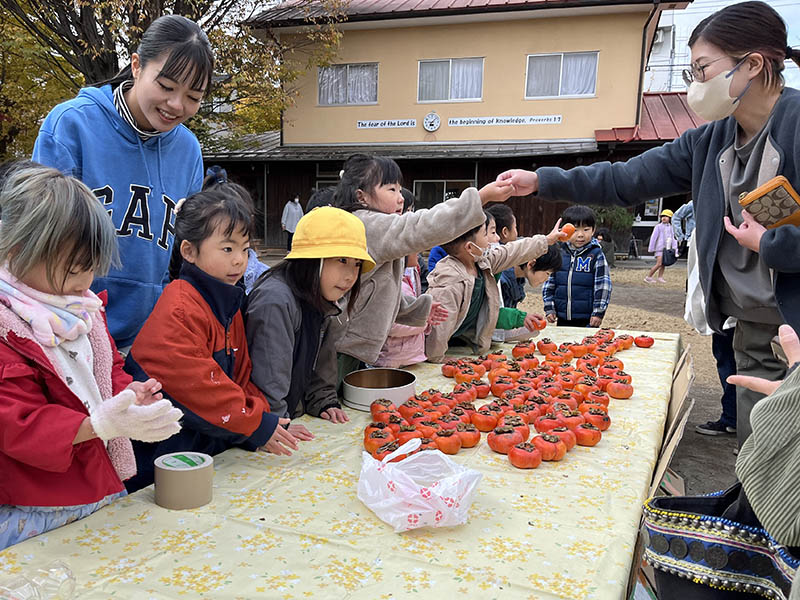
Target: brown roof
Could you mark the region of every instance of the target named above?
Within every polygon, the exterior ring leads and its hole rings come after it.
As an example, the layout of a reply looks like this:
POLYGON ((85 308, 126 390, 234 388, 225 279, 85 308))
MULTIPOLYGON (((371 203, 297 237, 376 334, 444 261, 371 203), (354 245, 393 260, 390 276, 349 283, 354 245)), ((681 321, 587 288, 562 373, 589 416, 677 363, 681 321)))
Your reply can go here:
POLYGON ((687 104, 686 92, 647 92, 643 94, 641 122, 638 126, 622 127, 594 131, 597 142, 661 141, 669 141, 676 138, 689 129, 697 127, 707 122, 692 111, 687 104))
MULTIPOLYGON (((652 5, 652 0, 349 0, 341 9, 349 22, 454 15, 493 12, 503 12, 538 9, 641 4, 652 5)), ((310 19, 324 18, 329 14, 324 3, 305 0, 288 0, 275 7, 266 10, 256 15, 246 22, 253 27, 286 27, 302 25, 310 19)))

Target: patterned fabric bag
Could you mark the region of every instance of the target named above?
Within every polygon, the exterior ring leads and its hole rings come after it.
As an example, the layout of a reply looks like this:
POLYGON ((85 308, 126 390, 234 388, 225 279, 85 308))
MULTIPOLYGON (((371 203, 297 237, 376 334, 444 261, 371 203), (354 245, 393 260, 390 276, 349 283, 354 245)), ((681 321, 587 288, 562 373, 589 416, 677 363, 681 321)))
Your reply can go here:
POLYGON ((773 598, 785 600, 788 596, 799 562, 786 546, 780 545, 761 527, 741 489, 741 482, 729 489, 706 496, 653 497, 644 504, 644 526, 645 560, 655 568, 659 600, 680 599, 704 600, 773 598))

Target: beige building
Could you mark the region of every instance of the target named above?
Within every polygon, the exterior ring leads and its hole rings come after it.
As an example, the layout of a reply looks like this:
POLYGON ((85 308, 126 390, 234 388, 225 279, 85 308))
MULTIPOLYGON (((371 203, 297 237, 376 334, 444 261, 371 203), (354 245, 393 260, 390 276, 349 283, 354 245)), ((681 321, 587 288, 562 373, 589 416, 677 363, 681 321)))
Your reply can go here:
MULTIPOLYGON (((297 103, 284 112, 280 134, 265 137, 263 146, 253 151, 215 154, 206 158, 235 169, 234 161, 247 164, 253 177, 264 176, 257 185, 265 210, 265 233, 268 243, 279 245, 279 212, 288 197, 297 192, 305 204, 312 189, 335 184, 341 163, 350 153, 369 152, 394 157, 403 169, 405 185, 414 191, 423 207, 438 202, 470 185, 483 185, 507 168, 551 164, 567 167, 609 158, 610 145, 598 142, 596 131, 640 124, 642 76, 662 9, 686 7, 687 3, 660 4, 649 1, 543 0, 535 1, 471 0, 349 0, 339 52, 334 64, 309 70, 297 83, 297 103)), ((287 2, 253 17, 251 25, 281 36, 296 35, 307 24, 308 12, 287 2)), ((519 200, 513 206, 524 232, 542 231, 564 207, 519 200)))

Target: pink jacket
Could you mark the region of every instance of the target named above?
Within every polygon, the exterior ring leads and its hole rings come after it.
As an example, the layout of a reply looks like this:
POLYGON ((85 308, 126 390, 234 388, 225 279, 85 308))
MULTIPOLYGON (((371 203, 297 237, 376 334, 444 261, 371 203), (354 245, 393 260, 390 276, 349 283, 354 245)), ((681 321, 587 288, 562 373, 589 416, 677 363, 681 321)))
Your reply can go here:
POLYGON ((677 243, 674 237, 673 229, 671 223, 660 223, 655 226, 650 239, 648 250, 651 252, 660 252, 667 248, 677 249, 677 243))
MULTIPOLYGON (((415 327, 394 323, 390 329, 389 336, 381 350, 375 365, 383 367, 398 368, 422 362, 427 359, 424 351, 426 326, 415 327)), ((417 298, 421 295, 421 280, 419 267, 407 267, 401 283, 401 295, 417 298)))

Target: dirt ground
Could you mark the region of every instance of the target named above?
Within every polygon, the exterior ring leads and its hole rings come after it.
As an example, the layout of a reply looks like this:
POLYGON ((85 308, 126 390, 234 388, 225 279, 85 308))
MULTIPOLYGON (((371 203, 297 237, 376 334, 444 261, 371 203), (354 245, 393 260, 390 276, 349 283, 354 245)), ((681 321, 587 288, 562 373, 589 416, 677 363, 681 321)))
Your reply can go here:
MULTIPOLYGON (((690 352, 694 363, 695 379, 689 393, 695 402, 686 430, 670 466, 684 478, 688 494, 701 494, 723 489, 733 483, 736 441, 735 436, 705 436, 695 432, 695 426, 718 418, 721 411, 720 397, 722 392, 711 350, 711 338, 697 334, 683 319, 686 278, 685 261, 680 261, 665 271, 666 284, 646 284, 643 279, 653 262, 637 261, 617 261, 617 267, 611 271, 613 286, 611 303, 604 322, 605 326, 647 331, 679 332, 682 336, 684 347, 691 347, 690 352)), ((541 288, 535 290, 528 287, 528 294, 520 308, 529 312, 542 312, 541 288)))

